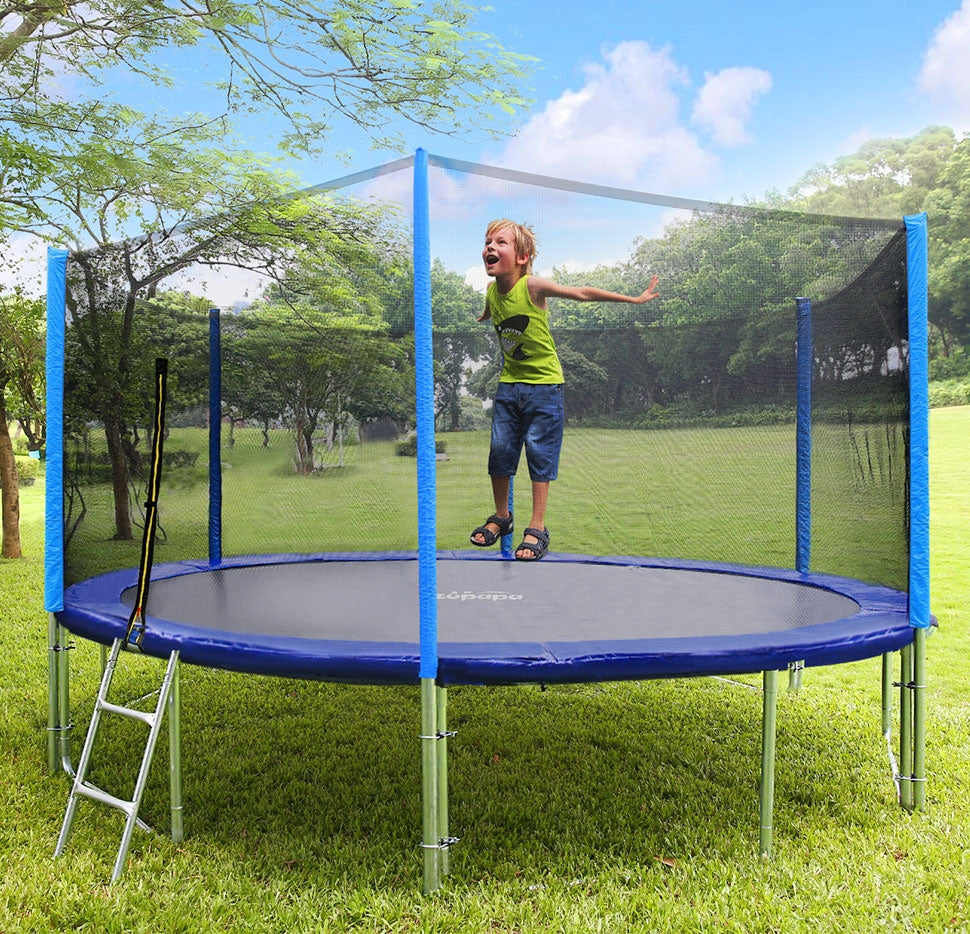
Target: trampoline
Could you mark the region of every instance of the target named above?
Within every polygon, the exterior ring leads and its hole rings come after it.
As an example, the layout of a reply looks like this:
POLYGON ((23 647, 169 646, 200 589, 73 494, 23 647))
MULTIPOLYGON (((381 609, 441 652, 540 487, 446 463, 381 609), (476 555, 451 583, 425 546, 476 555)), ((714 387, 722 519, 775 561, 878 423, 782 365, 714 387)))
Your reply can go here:
MULTIPOLYGON (((419 149, 415 157, 312 188, 346 200, 358 219, 361 200, 389 205, 373 258, 387 267, 337 272, 364 289, 356 300, 342 285, 296 308, 273 289, 228 313, 137 300, 121 309, 110 276, 114 254, 49 252, 45 608, 49 613, 48 763, 72 775, 73 787, 57 852, 63 851, 78 794, 123 810, 128 820, 112 879, 121 874, 162 715, 168 716, 173 840, 182 837, 179 663, 297 679, 421 687, 413 727, 421 745, 423 890, 434 891, 449 870, 447 693, 450 686, 576 683, 758 673, 763 676, 759 851, 770 855, 778 672, 839 664, 882 656, 882 737, 899 723, 899 760, 891 768, 901 806, 918 811, 925 805, 925 638, 929 629, 926 217, 891 220, 830 217, 708 203, 593 186, 434 157, 419 149), (545 262, 617 275, 630 287, 658 261, 666 271, 664 302, 610 309, 556 307, 555 340, 572 369, 563 386, 572 448, 567 456, 571 510, 551 518, 557 550, 539 562, 511 561, 511 540, 500 551, 448 551, 482 515, 487 449, 485 376, 499 373, 500 344, 476 322, 482 296, 462 293, 469 245, 496 216, 528 219, 551 233, 545 262), (83 782, 99 716, 104 712, 152 722, 133 801, 122 801, 83 782), (78 767, 72 759, 69 632, 112 647, 78 767), (152 717, 107 701, 111 672, 127 648, 169 661, 152 717), (444 286, 457 297, 434 305, 431 292, 444 286), (156 352, 154 401, 145 363, 156 352), (744 269, 743 287, 724 271, 744 269), (394 226, 411 209, 412 229, 394 226), (155 563, 156 532, 166 560, 155 563), (898 681, 889 669, 898 649, 898 681)), ((267 281, 279 272, 268 256, 267 281)))
MULTIPOLYGON (((550 683, 659 678, 779 670, 798 660, 809 666, 848 662, 897 650, 913 640, 906 595, 890 588, 831 575, 659 559, 555 555, 535 564, 504 560, 499 555, 453 552, 438 554, 438 683, 448 684, 550 683)), ((415 553, 236 556, 214 567, 202 561, 156 565, 150 590, 143 651, 162 658, 178 649, 184 662, 252 673, 356 683, 417 683, 419 679, 418 562, 415 553)), ((102 643, 125 636, 138 572, 130 568, 89 579, 67 588, 61 621, 76 634, 102 643)))

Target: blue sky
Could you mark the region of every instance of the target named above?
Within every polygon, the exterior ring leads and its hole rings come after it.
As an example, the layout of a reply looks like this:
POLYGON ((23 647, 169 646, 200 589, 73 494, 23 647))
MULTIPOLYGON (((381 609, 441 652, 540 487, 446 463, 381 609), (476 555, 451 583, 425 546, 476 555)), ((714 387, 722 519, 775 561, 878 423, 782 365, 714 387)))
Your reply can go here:
MULTIPOLYGON (((948 124, 960 134, 970 130, 970 0, 818 0, 811 4, 761 0, 736 3, 713 0, 653 3, 642 0, 496 0, 476 23, 510 50, 538 57, 526 94, 535 101, 500 140, 458 140, 403 126, 410 152, 418 145, 440 155, 577 180, 705 200, 742 202, 774 190, 785 193, 810 167, 856 151, 867 138, 911 136, 930 124, 948 124)), ((350 150, 349 163, 333 160, 295 166, 306 185, 396 159, 401 153, 372 150, 365 136, 344 129, 333 136, 333 148, 350 150)), ((485 284, 476 257, 480 230, 456 233, 444 259, 479 288, 485 284)), ((551 273, 544 260, 580 268, 590 264, 548 233, 539 273, 551 273)))
MULTIPOLYGON (((458 141, 417 130, 405 132, 409 143, 444 155, 588 181, 704 199, 741 201, 773 189, 785 191, 811 166, 853 152, 869 137, 910 136, 929 124, 943 123, 961 132, 970 131, 970 0, 817 0, 813 3, 706 0, 654 3, 643 0, 496 0, 477 22, 510 49, 539 58, 527 95, 536 100, 507 141, 458 141)), ((333 144, 352 150, 351 169, 362 168, 391 159, 397 154, 371 151, 366 140, 355 133, 336 133, 333 144)), ((326 163, 298 166, 306 184, 345 173, 346 165, 326 163)))
MULTIPOLYGON (((960 133, 970 132, 970 0, 817 0, 810 4, 779 0, 651 2, 644 0, 495 0, 474 24, 510 49, 539 59, 524 91, 535 103, 508 126, 508 138, 458 140, 403 125, 408 154, 418 145, 440 155, 584 181, 699 199, 742 202, 774 190, 784 193, 812 166, 854 152, 867 138, 911 136, 930 124, 947 124, 960 133)), ((343 125, 331 137, 332 150, 349 152, 349 161, 330 159, 289 164, 306 186, 398 158, 401 152, 375 151, 363 134, 343 125)), ((170 109, 205 107, 203 55, 181 60, 173 93, 152 95, 170 109)), ((240 128, 249 147, 270 150, 276 125, 255 121, 240 128)), ((121 97, 129 90, 123 75, 115 87, 121 97)), ((0 272, 0 284, 24 273, 0 272)), ((136 104, 149 108, 142 90, 136 104)))

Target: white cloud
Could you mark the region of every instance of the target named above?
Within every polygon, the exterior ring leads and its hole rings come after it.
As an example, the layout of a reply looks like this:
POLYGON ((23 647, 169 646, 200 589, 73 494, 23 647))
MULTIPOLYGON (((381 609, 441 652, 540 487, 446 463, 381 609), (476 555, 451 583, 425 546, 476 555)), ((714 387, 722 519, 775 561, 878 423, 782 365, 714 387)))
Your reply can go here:
POLYGON ((772 78, 768 72, 754 67, 729 67, 715 73, 705 74, 705 81, 696 99, 692 114, 692 123, 711 133, 715 141, 725 146, 737 146, 751 141, 747 128, 754 104, 758 98, 772 88, 772 78))
POLYGON ((477 264, 467 268, 464 272, 464 282, 478 291, 484 293, 491 280, 488 276, 482 264, 477 264))
POLYGON ((626 41, 605 52, 602 61, 585 65, 585 80, 580 90, 567 90, 532 118, 497 158, 502 164, 521 170, 614 185, 666 191, 690 188, 710 179, 717 169, 717 156, 703 147, 694 133, 681 123, 681 95, 690 82, 686 70, 675 61, 669 48, 655 49, 644 41, 626 41))
POLYGON ((950 110, 949 121, 959 130, 970 130, 970 25, 970 0, 963 0, 961 7, 944 21, 936 30, 931 43, 925 55, 919 78, 919 89, 937 100, 950 110))

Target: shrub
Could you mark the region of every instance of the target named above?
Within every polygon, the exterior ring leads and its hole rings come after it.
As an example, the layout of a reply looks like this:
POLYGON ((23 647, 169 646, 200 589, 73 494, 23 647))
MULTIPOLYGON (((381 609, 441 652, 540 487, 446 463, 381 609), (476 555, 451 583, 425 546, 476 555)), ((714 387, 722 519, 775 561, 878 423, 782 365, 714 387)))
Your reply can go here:
POLYGON ((970 377, 965 377, 961 379, 951 379, 929 383, 929 403, 931 407, 957 406, 970 404, 970 377))
POLYGON ((26 456, 15 455, 15 460, 19 481, 19 486, 24 487, 33 485, 39 472, 39 460, 26 456))
POLYGON ((199 457, 199 452, 195 451, 174 450, 170 451, 165 450, 162 455, 162 462, 164 467, 177 468, 186 466, 191 467, 195 465, 199 457))
POLYGON ((948 357, 936 357, 930 360, 928 366, 929 377, 931 381, 944 381, 970 377, 970 354, 958 350, 948 357))
MULTIPOLYGON (((413 433, 396 442, 396 453, 400 456, 409 456, 414 457, 417 453, 417 435, 413 433)), ((444 453, 446 449, 446 443, 442 440, 436 438, 435 445, 435 449, 436 453, 444 453)))

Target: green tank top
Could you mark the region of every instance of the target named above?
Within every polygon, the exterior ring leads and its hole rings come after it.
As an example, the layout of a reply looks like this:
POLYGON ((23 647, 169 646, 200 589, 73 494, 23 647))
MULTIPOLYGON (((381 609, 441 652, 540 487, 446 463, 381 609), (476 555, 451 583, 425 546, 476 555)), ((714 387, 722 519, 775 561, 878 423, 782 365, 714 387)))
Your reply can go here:
POLYGON ((495 282, 490 283, 486 294, 488 305, 504 357, 504 363, 500 379, 504 383, 563 384, 563 373, 548 322, 548 313, 536 307, 529 296, 527 284, 528 276, 522 276, 508 293, 500 294, 495 282))

